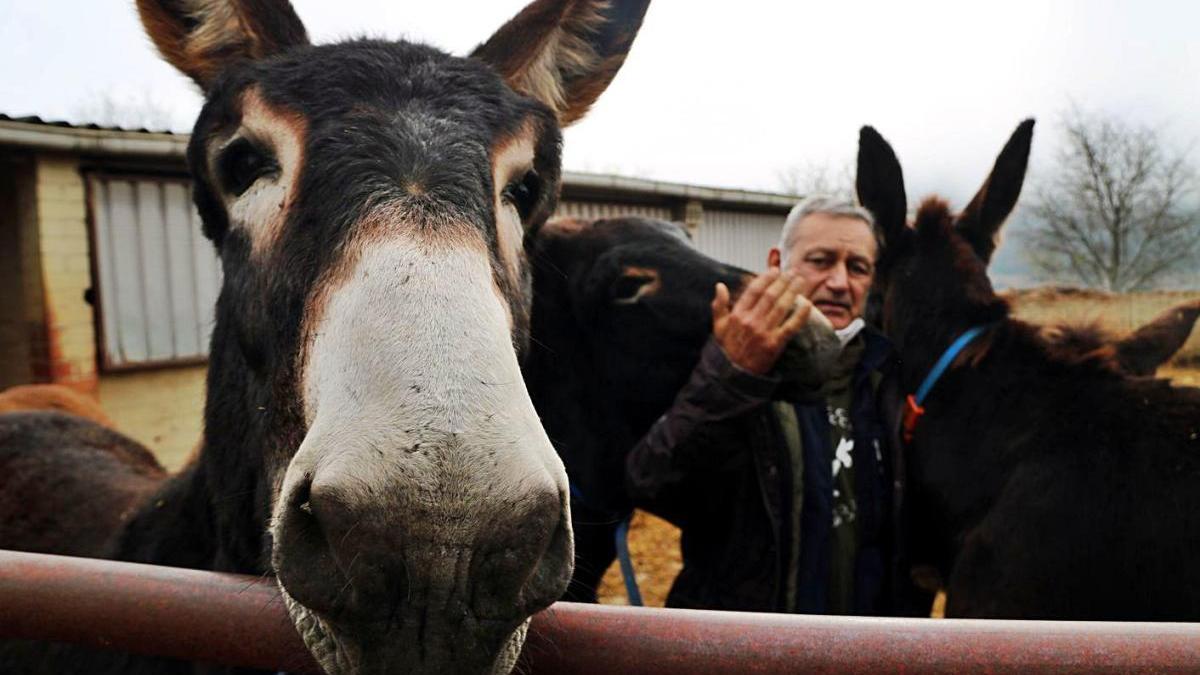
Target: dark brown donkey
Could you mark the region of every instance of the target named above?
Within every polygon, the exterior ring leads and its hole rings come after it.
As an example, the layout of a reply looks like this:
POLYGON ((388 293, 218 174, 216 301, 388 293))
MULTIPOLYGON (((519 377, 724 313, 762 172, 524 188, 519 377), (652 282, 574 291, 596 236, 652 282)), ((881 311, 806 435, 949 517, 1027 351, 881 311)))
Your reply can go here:
POLYGON ((1200 567, 1194 563, 1200 548, 1200 390, 1173 387, 1166 381, 1126 375, 1107 351, 1066 355, 1035 326, 1011 319, 1008 305, 995 295, 985 272, 1000 227, 1016 202, 1025 172, 1033 125, 1029 120, 1016 130, 983 188, 960 215, 953 216, 944 202, 932 198, 923 203, 911 228, 906 223, 906 199, 900 166, 889 144, 869 126, 859 137, 858 190, 861 201, 876 214, 884 244, 875 283, 882 295, 882 325, 903 354, 902 387, 913 393, 957 337, 978 326, 983 332, 958 355, 924 402, 925 413, 916 419, 909 461, 910 503, 915 504, 913 558, 935 564, 948 582, 948 615, 963 617, 1135 620, 1200 620, 1200 567))
POLYGON ((523 366, 527 385, 545 426, 565 464, 572 487, 572 511, 576 548, 576 571, 565 600, 596 602, 598 582, 616 555, 614 533, 633 508, 625 489, 625 458, 631 448, 669 406, 695 366, 704 343, 711 333, 711 298, 717 281, 737 290, 749 273, 704 256, 687 241, 684 229, 676 224, 634 217, 589 221, 553 220, 540 231, 530 251, 534 270, 533 343, 523 366))
MULTIPOLYGON (((311 46, 299 19, 285 0, 138 0, 147 32, 166 60, 195 81, 207 95, 187 151, 197 206, 225 270, 212 343, 203 447, 196 463, 166 482, 95 555, 162 564, 276 576, 295 625, 316 658, 331 673, 501 673, 512 669, 530 616, 561 596, 571 575, 572 545, 566 475, 534 412, 517 363, 527 341, 531 285, 522 243, 554 210, 560 183, 561 126, 581 118, 618 71, 639 27, 649 0, 537 0, 464 59, 419 44, 366 40, 311 46)), ((3 672, 191 672, 190 665, 75 652, 29 654, 25 644, 0 654, 3 672)))

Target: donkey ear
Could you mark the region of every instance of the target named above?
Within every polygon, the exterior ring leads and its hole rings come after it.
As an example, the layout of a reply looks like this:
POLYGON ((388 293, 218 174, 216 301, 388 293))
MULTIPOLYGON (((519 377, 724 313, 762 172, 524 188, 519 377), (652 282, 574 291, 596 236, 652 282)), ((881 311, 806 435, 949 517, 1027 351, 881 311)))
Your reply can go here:
POLYGON ((1033 133, 1034 119, 1027 119, 1020 124, 1001 152, 990 175, 981 188, 959 217, 957 226, 960 233, 971 245, 978 256, 987 264, 995 250, 1000 227, 1015 206, 1021 190, 1026 171, 1033 133))
POLYGON ((288 0, 137 0, 137 8, 146 31, 165 60, 206 90, 220 72, 235 61, 263 59, 296 46, 309 44, 305 28, 288 0))
POLYGON ((513 89, 538 100, 555 110, 562 125, 566 126, 580 119, 609 84, 623 63, 641 24, 650 0, 535 0, 471 54, 495 68, 513 89))
POLYGON ((1200 313, 1200 302, 1192 302, 1168 309, 1134 332, 1116 343, 1118 361, 1126 372, 1136 375, 1152 375, 1161 366, 1171 359, 1186 342, 1200 313))
POLYGON ((860 129, 857 163, 856 189, 859 202, 872 213, 876 220, 876 226, 882 235, 884 245, 896 240, 896 236, 906 227, 907 201, 901 166, 891 146, 873 127, 865 126, 860 129))

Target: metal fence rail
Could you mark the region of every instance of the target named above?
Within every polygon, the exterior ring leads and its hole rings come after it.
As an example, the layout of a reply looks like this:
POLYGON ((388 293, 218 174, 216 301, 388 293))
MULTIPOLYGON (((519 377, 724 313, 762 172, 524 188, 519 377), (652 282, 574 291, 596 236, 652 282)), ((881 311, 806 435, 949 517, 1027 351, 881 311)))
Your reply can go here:
MULTIPOLYGON (((823 672, 940 672, 1044 673, 1200 671, 1200 624, 1165 624, 841 618, 626 608, 560 603, 535 618, 519 673, 654 673, 658 674, 734 672, 762 673, 823 672)), ((290 624, 273 581, 251 577, 86 559, 0 551, 0 637, 52 640, 141 653, 295 673, 319 673, 290 624)))

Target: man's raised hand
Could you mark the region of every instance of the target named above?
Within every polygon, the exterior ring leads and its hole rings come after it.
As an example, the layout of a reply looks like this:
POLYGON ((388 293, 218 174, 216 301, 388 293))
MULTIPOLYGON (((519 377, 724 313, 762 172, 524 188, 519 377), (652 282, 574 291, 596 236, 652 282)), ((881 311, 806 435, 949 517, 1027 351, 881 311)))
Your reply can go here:
POLYGON ((751 280, 735 304, 731 306, 729 289, 722 283, 717 283, 712 304, 714 336, 728 358, 736 365, 744 370, 760 375, 768 373, 776 363, 787 343, 807 322, 812 305, 800 292, 800 281, 793 275, 773 267, 751 280))

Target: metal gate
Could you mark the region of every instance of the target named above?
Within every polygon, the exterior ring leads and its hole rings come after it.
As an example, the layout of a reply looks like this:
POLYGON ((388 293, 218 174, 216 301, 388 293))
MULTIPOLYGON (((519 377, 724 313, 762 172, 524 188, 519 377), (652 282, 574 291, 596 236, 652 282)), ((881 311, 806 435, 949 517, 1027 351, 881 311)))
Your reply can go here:
MULTIPOLYGON (((1172 624, 825 617, 620 607, 559 603, 534 618, 518 673, 643 674, 846 672, 991 673, 1194 672, 1200 670, 1200 624, 1172 624)), ((301 673, 320 673, 293 629, 274 582, 263 578, 78 558, 0 551, 0 638, 39 639, 236 666, 301 673)))

